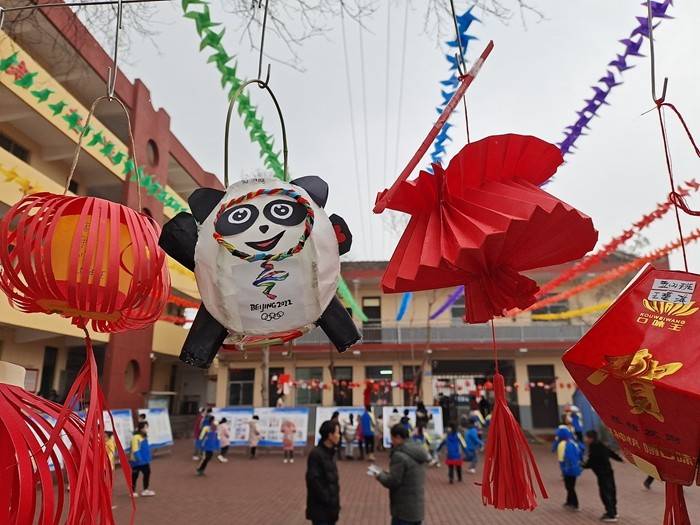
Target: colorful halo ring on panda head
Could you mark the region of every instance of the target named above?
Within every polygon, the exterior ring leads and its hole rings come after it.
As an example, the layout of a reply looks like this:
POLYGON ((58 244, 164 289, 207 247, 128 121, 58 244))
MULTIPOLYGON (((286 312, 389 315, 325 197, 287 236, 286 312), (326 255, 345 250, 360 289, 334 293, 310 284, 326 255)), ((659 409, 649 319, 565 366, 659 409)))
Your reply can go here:
POLYGON ((280 261, 292 256, 301 251, 312 232, 314 224, 315 214, 308 200, 296 191, 291 189, 275 188, 270 189, 262 188, 253 192, 249 192, 236 198, 230 200, 221 206, 216 216, 215 223, 218 223, 225 212, 242 203, 264 195, 269 196, 277 195, 289 197, 305 208, 306 214, 304 221, 304 230, 297 244, 293 247, 283 252, 275 254, 269 253, 264 253, 248 254, 237 249, 235 245, 225 240, 223 235, 216 230, 213 235, 215 240, 233 255, 249 262, 262 260, 273 261, 280 261))

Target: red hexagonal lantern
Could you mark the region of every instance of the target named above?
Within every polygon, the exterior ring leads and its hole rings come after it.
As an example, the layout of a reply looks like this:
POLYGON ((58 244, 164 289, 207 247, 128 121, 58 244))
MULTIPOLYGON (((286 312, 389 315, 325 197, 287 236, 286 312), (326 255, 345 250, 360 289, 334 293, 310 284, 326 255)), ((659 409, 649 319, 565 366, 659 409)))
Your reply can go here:
POLYGON ((72 320, 77 326, 86 326, 88 321, 97 332, 112 332, 142 328, 156 321, 164 308, 169 293, 170 283, 165 254, 158 246, 159 227, 152 219, 125 206, 98 198, 63 196, 47 193, 37 193, 26 197, 12 207, 0 221, 0 287, 8 296, 13 307, 25 312, 57 313, 72 320))

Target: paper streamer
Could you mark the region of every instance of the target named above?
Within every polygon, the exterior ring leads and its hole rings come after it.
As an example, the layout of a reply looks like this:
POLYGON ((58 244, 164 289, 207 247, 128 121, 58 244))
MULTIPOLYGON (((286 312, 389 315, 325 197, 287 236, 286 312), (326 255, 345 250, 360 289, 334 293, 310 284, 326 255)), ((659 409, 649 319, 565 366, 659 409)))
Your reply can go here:
MULTIPOLYGON (((677 240, 642 257, 621 265, 577 286, 558 294, 549 297, 534 304, 525 311, 535 310, 556 302, 558 302, 578 294, 582 292, 610 282, 638 269, 645 265, 665 256, 681 247, 681 242, 678 238, 677 240)), ((700 228, 694 230, 683 238, 684 242, 688 244, 695 242, 700 238, 700 228)), ((523 312, 521 311, 508 312, 508 316, 515 316, 523 312)))
POLYGON ((401 321, 406 313, 410 304, 412 297, 412 292, 407 292, 403 294, 399 308, 396 315, 396 321, 401 321))
MULTIPOLYGON (((222 24, 211 21, 209 6, 209 2, 202 0, 181 0, 185 18, 191 19, 195 23, 197 33, 201 39, 200 46, 200 51, 207 49, 215 53, 208 57, 207 63, 214 63, 221 76, 221 86, 229 89, 229 98, 233 97, 244 81, 238 76, 237 63, 229 64, 236 57, 227 52, 222 43, 225 28, 218 33, 211 29, 222 24), (192 6, 197 6, 193 10, 192 6)), ((249 133, 250 140, 258 144, 260 155, 263 159, 266 167, 270 169, 276 177, 282 180, 286 180, 284 169, 278 153, 274 151, 274 139, 264 130, 262 120, 257 115, 257 110, 246 93, 241 93, 238 98, 238 113, 243 119, 244 126, 249 133)))
MULTIPOLYGON (((640 51, 644 38, 649 38, 649 21, 647 16, 636 17, 638 25, 628 37, 619 41, 624 47, 622 54, 617 54, 615 59, 607 64, 611 66, 597 82, 603 86, 592 85, 593 96, 585 101, 585 106, 577 112, 578 118, 573 125, 567 126, 564 139, 558 145, 563 155, 571 154, 580 136, 585 136, 584 129, 590 129, 588 125, 593 117, 597 115, 598 110, 604 105, 609 105, 607 98, 613 88, 622 84, 620 76, 623 72, 635 66, 627 64, 628 59, 632 57, 643 57, 640 51)), ((672 17, 666 14, 667 9, 672 4, 672 0, 666 0, 662 2, 651 2, 653 19, 671 19, 672 17)), ((646 6, 646 2, 641 5, 646 6)))
POLYGON ((348 287, 347 284, 341 275, 339 279, 337 293, 346 306, 352 310, 353 315, 358 317, 363 322, 367 322, 368 320, 362 309, 353 296, 348 287))
POLYGON ((563 312, 546 314, 533 314, 531 317, 532 320, 543 321, 552 321, 565 320, 580 317, 601 311, 606 309, 613 303, 610 301, 604 301, 595 305, 576 309, 568 310, 563 312))
POLYGON ((459 286, 449 295, 447 299, 435 312, 430 315, 429 319, 433 320, 441 315, 464 295, 464 286, 459 286))

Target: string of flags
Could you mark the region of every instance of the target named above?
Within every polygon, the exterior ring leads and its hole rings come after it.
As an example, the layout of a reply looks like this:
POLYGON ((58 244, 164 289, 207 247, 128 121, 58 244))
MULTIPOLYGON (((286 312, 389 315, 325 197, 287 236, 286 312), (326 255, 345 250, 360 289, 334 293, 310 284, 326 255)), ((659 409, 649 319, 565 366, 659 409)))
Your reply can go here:
MULTIPOLYGON (((571 125, 565 128, 563 140, 557 144, 560 148, 562 155, 571 154, 579 138, 587 134, 583 131, 590 129, 589 124, 593 117, 597 116, 598 110, 604 105, 609 105, 608 96, 615 87, 622 84, 621 75, 627 70, 635 66, 628 64, 629 58, 644 57, 640 50, 644 40, 649 38, 649 21, 647 16, 636 16, 637 24, 628 37, 619 41, 624 47, 622 54, 616 54, 616 58, 608 63, 608 68, 603 76, 598 79, 597 85, 592 86, 593 94, 589 99, 584 100, 585 104, 582 109, 576 112, 578 119, 571 125)), ((672 0, 665 0, 661 2, 651 2, 652 19, 669 19, 674 18, 667 14, 668 7, 672 4, 672 0)), ((659 25, 660 21, 652 27, 655 28, 659 25)), ((646 1, 640 5, 647 6, 646 1)))

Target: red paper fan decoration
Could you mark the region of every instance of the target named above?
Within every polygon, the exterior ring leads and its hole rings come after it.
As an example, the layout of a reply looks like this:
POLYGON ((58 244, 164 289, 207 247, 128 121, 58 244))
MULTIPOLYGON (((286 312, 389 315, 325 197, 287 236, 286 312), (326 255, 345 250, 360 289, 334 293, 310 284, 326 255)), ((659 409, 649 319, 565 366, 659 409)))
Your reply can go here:
POLYGON ((10 208, 0 222, 0 287, 8 296, 13 307, 25 312, 59 313, 80 327, 90 321, 93 329, 99 332, 114 332, 145 327, 156 321, 162 312, 169 295, 170 282, 165 255, 158 245, 159 227, 152 219, 125 206, 98 198, 63 196, 47 193, 37 193, 26 197, 10 208))
MULTIPOLYGON (((11 525, 25 525, 35 523, 43 525, 56 524, 65 519, 65 523, 95 523, 114 524, 111 505, 113 473, 107 458, 102 434, 97 442, 86 441, 86 423, 73 412, 13 385, 0 383, 0 486, 0 523, 11 525), (91 477, 89 484, 83 481, 87 476, 91 477)), ((126 481, 131 475, 128 460, 119 444, 120 461, 126 481)))
POLYGON ((534 137, 510 134, 489 137, 465 146, 451 161, 446 169, 434 164, 434 175, 421 171, 415 180, 400 180, 389 190, 379 194, 375 211, 389 208, 407 213, 412 216, 382 279, 383 290, 390 293, 443 288, 465 284, 466 320, 470 323, 485 322, 513 308, 525 308, 534 303, 538 284, 520 273, 526 270, 563 263, 581 257, 594 247, 598 236, 591 219, 538 187, 552 176, 563 160, 558 148, 534 137))

